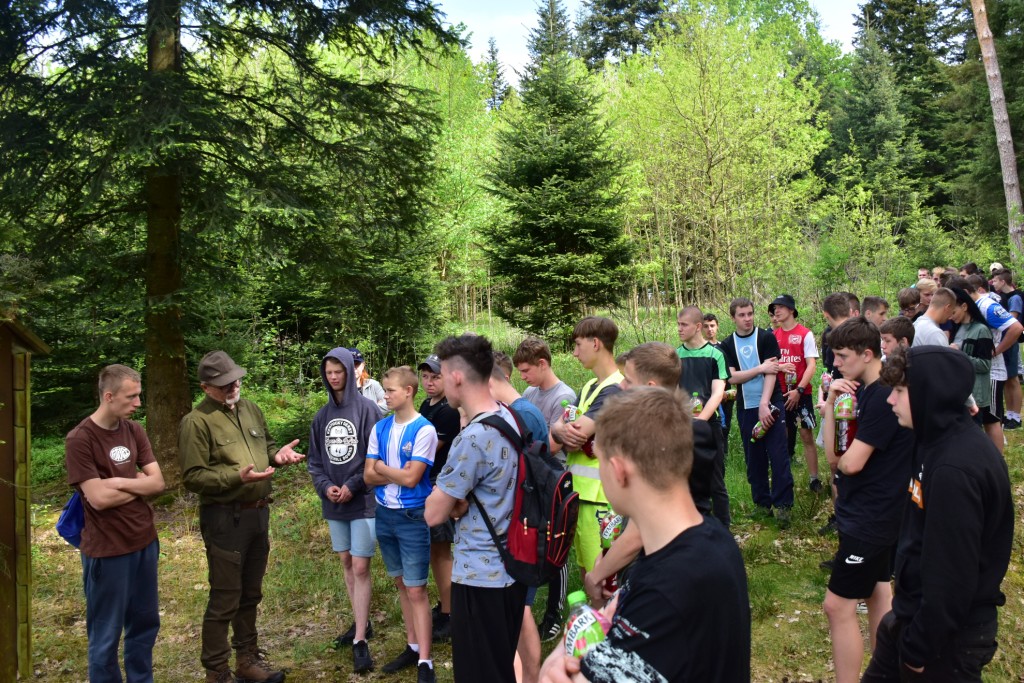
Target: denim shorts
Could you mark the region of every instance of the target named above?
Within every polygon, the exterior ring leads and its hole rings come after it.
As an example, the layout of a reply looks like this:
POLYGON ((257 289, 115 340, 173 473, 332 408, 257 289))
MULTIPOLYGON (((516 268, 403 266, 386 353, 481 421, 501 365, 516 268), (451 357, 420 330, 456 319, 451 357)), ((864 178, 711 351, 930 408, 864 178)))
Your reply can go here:
POLYGON ((1020 348, 1018 344, 1014 343, 1003 353, 1003 357, 1007 372, 1007 377, 1011 379, 1020 375, 1020 368, 1019 364, 1020 358, 1020 348))
POLYGON ((352 556, 364 558, 372 558, 375 551, 375 518, 364 518, 351 520, 327 520, 331 537, 333 550, 337 552, 351 552, 352 556))
POLYGON ((430 530, 424 519, 424 508, 392 509, 378 504, 376 511, 376 526, 377 540, 388 575, 393 578, 402 577, 404 585, 414 587, 426 585, 428 576, 430 553, 430 530))

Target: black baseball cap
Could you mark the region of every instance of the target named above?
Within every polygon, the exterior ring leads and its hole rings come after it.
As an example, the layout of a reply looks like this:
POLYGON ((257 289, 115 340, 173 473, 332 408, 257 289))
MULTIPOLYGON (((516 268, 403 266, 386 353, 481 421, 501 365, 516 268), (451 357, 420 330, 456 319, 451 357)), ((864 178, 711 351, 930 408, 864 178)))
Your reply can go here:
POLYGON ((769 314, 773 314, 776 306, 781 305, 793 310, 794 317, 799 317, 794 298, 788 294, 781 294, 775 298, 775 299, 768 307, 769 314))

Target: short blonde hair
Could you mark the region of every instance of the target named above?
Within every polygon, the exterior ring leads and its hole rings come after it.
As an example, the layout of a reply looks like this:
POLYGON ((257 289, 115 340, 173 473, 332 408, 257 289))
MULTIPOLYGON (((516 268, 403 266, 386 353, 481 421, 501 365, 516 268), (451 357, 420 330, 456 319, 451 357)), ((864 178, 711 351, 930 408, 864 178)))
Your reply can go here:
POLYGON ((688 403, 684 403, 680 392, 659 387, 644 386, 621 392, 608 399, 596 417, 595 441, 604 457, 621 456, 633 462, 642 478, 656 489, 666 490, 680 483, 688 483, 693 461, 693 437, 691 409, 688 403))
POLYGON ((416 373, 410 366, 405 365, 397 367, 392 367, 385 372, 382 377, 382 381, 393 380, 403 387, 412 387, 414 395, 418 391, 419 385, 419 381, 416 373))
POLYGON ((938 285, 934 280, 926 278, 921 278, 916 284, 916 288, 920 291, 929 292, 933 292, 938 289, 938 285))
POLYGON ((133 369, 124 365, 118 364, 113 364, 105 367, 101 370, 98 380, 98 387, 100 400, 106 392, 117 394, 125 380, 130 380, 141 384, 141 377, 139 373, 133 369))
POLYGON ((664 342, 645 342, 618 356, 624 368, 626 362, 633 362, 633 367, 641 382, 653 381, 659 386, 667 388, 675 388, 678 384, 682 368, 680 359, 674 348, 664 342))

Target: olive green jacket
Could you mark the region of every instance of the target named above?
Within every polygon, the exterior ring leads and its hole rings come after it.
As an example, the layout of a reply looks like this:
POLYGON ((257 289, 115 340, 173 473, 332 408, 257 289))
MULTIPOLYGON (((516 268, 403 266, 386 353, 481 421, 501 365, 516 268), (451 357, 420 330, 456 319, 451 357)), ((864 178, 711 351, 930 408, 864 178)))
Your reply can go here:
POLYGON ((270 479, 258 482, 242 483, 239 472, 245 466, 253 463, 255 471, 262 472, 272 463, 278 448, 270 435, 262 412, 253 402, 243 399, 236 404, 234 412, 207 396, 202 402, 183 418, 180 424, 178 445, 184 484, 187 489, 200 495, 200 504, 250 502, 269 496, 271 489, 270 479))

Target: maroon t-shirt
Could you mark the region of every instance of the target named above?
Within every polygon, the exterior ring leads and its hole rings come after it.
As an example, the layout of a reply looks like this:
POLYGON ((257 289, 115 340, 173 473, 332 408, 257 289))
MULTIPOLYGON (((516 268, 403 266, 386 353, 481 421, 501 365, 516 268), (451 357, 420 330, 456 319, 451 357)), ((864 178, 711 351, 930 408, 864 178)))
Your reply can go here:
MULTIPOLYGON (((103 429, 88 417, 67 434, 65 458, 69 484, 78 488, 82 482, 92 479, 104 479, 113 477, 136 478, 139 469, 155 461, 150 442, 143 428, 135 421, 121 420, 114 430, 103 429)), ((138 497, 123 505, 103 510, 95 510, 84 498, 85 522, 80 550, 90 558, 109 557, 127 554, 144 548, 157 538, 152 507, 147 500, 138 497)))

